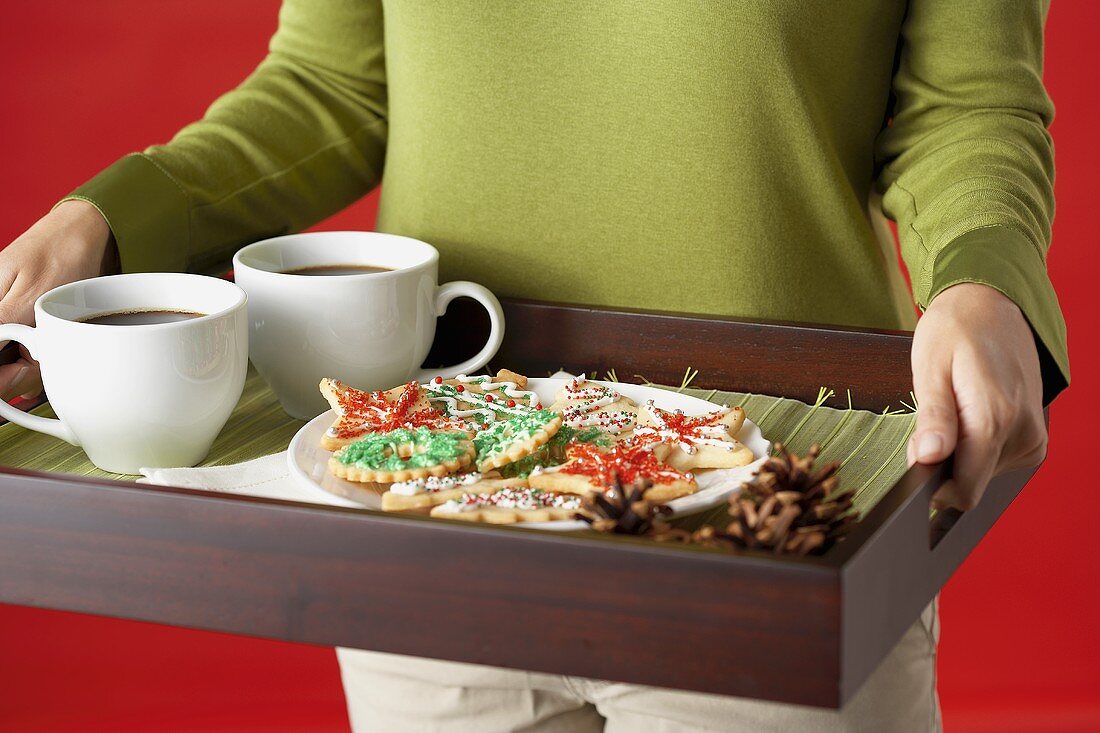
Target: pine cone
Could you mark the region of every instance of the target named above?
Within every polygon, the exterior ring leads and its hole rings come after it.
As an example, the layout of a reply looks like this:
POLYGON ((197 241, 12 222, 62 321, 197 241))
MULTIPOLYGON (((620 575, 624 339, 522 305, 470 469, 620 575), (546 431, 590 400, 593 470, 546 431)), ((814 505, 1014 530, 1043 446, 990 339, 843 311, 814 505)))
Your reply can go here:
POLYGON ((652 484, 649 480, 639 479, 626 489, 616 475, 611 486, 607 491, 592 491, 583 498, 582 505, 586 511, 575 515, 577 519, 585 521, 595 530, 608 533, 655 536, 669 529, 663 522, 659 521, 659 517, 670 514, 672 510, 667 505, 651 502, 643 497, 652 484))
POLYGON ((705 525, 691 534, 689 540, 691 543, 710 548, 729 550, 737 549, 739 546, 731 537, 721 530, 711 525, 705 525))
POLYGON ((820 453, 820 447, 815 444, 803 458, 791 453, 781 444, 777 444, 778 456, 769 458, 761 467, 752 481, 744 484, 740 493, 730 498, 730 514, 733 519, 724 532, 714 531, 711 541, 727 541, 739 548, 771 549, 776 553, 792 553, 802 555, 824 552, 846 532, 855 519, 851 512, 852 496, 850 491, 837 492, 839 461, 814 469, 814 463, 820 453))

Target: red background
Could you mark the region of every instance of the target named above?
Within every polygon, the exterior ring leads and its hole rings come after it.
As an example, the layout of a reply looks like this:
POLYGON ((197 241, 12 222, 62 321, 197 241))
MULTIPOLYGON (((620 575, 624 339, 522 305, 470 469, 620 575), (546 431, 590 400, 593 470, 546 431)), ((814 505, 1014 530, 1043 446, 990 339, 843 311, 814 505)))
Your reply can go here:
MULTIPOLYGON (((942 599, 943 629, 940 662, 940 691, 948 731, 1100 731, 1100 642, 1092 496, 1095 485, 1085 458, 1096 455, 1097 350, 1088 341, 1096 326, 1095 172, 1099 162, 1093 138, 1098 121, 1096 31, 1100 13, 1092 0, 1063 0, 1052 9, 1047 32, 1047 83, 1059 111, 1054 126, 1058 168, 1055 243, 1049 264, 1073 337, 1074 387, 1053 406, 1051 455, 1035 480, 946 587, 942 599)), ((278 3, 273 0, 95 0, 84 3, 47 1, 6 5, 0 34, 0 244, 12 240, 60 196, 127 151, 167 139, 180 125, 197 117, 217 94, 234 86, 262 56, 275 25, 278 3)), ((336 663, 331 650, 100 618, 0 605, 0 729, 22 731, 345 731, 347 727, 336 663)), ((372 196, 322 225, 326 228, 372 228, 376 204, 372 196)))

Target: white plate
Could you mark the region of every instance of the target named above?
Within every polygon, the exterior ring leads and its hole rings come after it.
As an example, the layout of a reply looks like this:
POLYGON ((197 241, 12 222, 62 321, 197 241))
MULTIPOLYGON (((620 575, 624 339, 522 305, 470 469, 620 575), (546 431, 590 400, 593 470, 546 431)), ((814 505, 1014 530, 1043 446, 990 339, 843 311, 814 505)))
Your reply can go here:
MULTIPOLYGON (((288 455, 290 473, 300 485, 316 494, 319 502, 381 510, 381 495, 358 484, 334 477, 326 469, 331 452, 322 449, 319 444, 323 434, 335 419, 335 413, 328 411, 312 420, 300 429, 289 444, 288 455)), ((696 513, 721 504, 747 480, 769 453, 771 447, 756 424, 746 418, 737 438, 755 454, 755 462, 739 468, 707 470, 696 474, 699 489, 696 493, 668 502, 674 516, 696 513)), ((640 404, 652 398, 657 406, 670 411, 678 409, 689 415, 700 415, 715 409, 715 404, 688 395, 636 384, 598 382, 616 390, 640 404)), ((543 404, 550 405, 569 378, 531 378, 528 382, 528 389, 537 393, 543 404)), ((525 528, 567 531, 582 529, 587 526, 584 522, 572 520, 518 524, 525 528)))

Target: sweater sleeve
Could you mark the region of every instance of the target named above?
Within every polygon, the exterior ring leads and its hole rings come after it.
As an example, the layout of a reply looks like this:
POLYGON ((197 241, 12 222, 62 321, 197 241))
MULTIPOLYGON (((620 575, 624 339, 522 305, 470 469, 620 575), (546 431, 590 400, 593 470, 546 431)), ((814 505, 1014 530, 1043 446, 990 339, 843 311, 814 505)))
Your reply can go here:
POLYGON ((916 300, 923 309, 942 290, 962 282, 984 283, 1002 292, 1020 307, 1036 335, 1043 372, 1045 400, 1049 401, 1068 384, 1069 376, 1065 323, 1045 267, 1054 210, 1053 189, 1054 159, 1052 142, 1047 130, 1054 112, 1042 82, 1043 26, 1048 3, 1043 0, 911 0, 901 35, 893 87, 894 103, 891 123, 883 130, 877 144, 878 187, 883 193, 883 212, 897 222, 903 257, 909 269, 916 300))
POLYGON ((239 87, 216 100, 201 120, 182 129, 170 142, 124 157, 68 196, 95 204, 107 220, 118 244, 123 271, 177 270, 212 271, 224 266, 238 247, 257 239, 300 230, 354 202, 379 182, 384 159, 387 127, 381 0, 285 0, 267 57, 239 87))

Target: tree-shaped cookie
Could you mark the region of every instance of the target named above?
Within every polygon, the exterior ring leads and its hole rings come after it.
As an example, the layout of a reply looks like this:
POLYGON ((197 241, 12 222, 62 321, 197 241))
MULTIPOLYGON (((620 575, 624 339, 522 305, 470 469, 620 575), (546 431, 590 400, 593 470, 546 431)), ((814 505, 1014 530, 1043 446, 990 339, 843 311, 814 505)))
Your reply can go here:
POLYGON ((482 471, 498 468, 522 459, 532 454, 548 442, 562 426, 562 415, 550 410, 530 410, 490 423, 474 435, 474 444, 477 450, 476 458, 478 469, 482 471))
POLYGON ((557 396, 551 409, 562 413, 565 425, 574 428, 596 427, 614 435, 626 435, 634 427, 638 411, 636 403, 612 388, 586 379, 583 374, 566 383, 557 396))
POLYGON ((533 409, 542 409, 541 401, 536 392, 527 389, 528 381, 527 377, 503 368, 495 376, 479 375, 472 376, 462 375, 444 381, 456 385, 461 384, 469 391, 474 393, 491 394, 497 399, 507 403, 511 400, 521 407, 529 407, 533 409))
POLYGON ((494 421, 527 414, 543 408, 536 393, 525 389, 527 382, 526 377, 502 369, 496 377, 481 376, 469 377, 462 375, 453 379, 435 378, 420 386, 432 406, 447 416, 465 421, 474 430, 484 428, 494 421))

